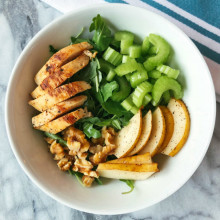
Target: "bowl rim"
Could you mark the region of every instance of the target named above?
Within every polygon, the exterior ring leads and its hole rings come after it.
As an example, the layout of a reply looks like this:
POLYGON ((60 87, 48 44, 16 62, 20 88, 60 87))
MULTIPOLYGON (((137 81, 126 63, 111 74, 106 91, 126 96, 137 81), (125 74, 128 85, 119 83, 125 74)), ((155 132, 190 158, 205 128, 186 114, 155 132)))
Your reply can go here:
POLYGON ((12 150, 19 164, 24 171, 26 175, 30 178, 33 183, 46 194, 55 200, 71 208, 81 211, 94 214, 105 215, 116 215, 129 213, 143 209, 149 207, 158 203, 162 201, 167 198, 181 188, 191 177, 198 168, 204 158, 210 144, 211 140, 214 130, 216 115, 216 99, 214 87, 212 79, 211 74, 205 61, 202 55, 198 49, 189 37, 178 27, 167 19, 156 13, 143 8, 127 4, 117 3, 112 4, 106 3, 97 3, 99 4, 88 5, 72 10, 69 12, 60 16, 42 28, 30 41, 25 47, 18 58, 15 64, 10 76, 6 93, 5 106, 5 120, 6 130, 9 142, 12 150), (183 35, 183 36, 194 49, 200 57, 204 64, 206 68, 204 72, 208 72, 209 74, 208 78, 210 82, 212 92, 210 94, 210 99, 212 99, 212 110, 211 115, 213 115, 210 123, 212 129, 209 130, 209 135, 204 146, 202 156, 199 158, 197 158, 194 168, 189 172, 186 179, 182 183, 177 185, 170 190, 167 194, 155 200, 148 206, 144 204, 138 208, 137 207, 132 209, 120 211, 115 211, 101 210, 81 207, 66 201, 55 194, 55 193, 48 191, 46 187, 30 172, 28 167, 23 163, 21 155, 18 153, 16 145, 11 132, 10 118, 9 111, 9 103, 12 91, 11 90, 11 86, 13 82, 13 79, 16 74, 18 68, 23 57, 39 37, 49 28, 55 26, 58 21, 61 21, 74 14, 80 12, 84 13, 88 10, 97 9, 108 7, 108 9, 111 7, 118 7, 123 7, 124 9, 129 8, 133 8, 142 12, 140 13, 146 12, 153 15, 166 22, 183 35))

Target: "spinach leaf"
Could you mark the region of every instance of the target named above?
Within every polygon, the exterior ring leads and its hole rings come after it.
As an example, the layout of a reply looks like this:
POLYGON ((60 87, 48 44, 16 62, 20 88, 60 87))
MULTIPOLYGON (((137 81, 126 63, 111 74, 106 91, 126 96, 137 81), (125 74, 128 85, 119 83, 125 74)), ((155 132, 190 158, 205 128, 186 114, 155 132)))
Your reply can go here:
POLYGON ((104 102, 108 100, 112 95, 113 91, 118 89, 119 87, 118 83, 116 81, 112 81, 112 82, 104 84, 105 85, 101 86, 101 91, 104 101, 104 102))
POLYGON ((57 52, 59 51, 56 49, 51 45, 49 45, 49 51, 51 54, 52 55, 56 53, 57 52))
POLYGON ((122 194, 127 194, 132 192, 134 188, 134 180, 130 180, 120 179, 120 181, 125 182, 130 188, 131 189, 127 192, 123 192, 122 194))
POLYGON ((89 30, 90 32, 95 31, 93 37, 93 41, 96 45, 97 49, 100 51, 104 51, 109 45, 112 39, 111 35, 111 31, 110 30, 101 16, 98 14, 97 16, 93 18, 93 22, 90 26, 89 30))

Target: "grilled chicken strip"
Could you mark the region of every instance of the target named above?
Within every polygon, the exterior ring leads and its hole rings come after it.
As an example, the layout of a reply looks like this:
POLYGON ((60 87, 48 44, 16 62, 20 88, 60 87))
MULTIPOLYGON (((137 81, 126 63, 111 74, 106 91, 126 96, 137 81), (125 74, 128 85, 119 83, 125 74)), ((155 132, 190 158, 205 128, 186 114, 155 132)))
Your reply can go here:
POLYGON ((54 134, 61 132, 63 130, 71 125, 72 125, 77 121, 82 118, 87 116, 88 114, 88 112, 84 111, 82 108, 67 114, 52 121, 42 126, 37 128, 37 129, 48 132, 54 134))
POLYGON ((84 50, 88 50, 92 48, 92 44, 91 46, 88 42, 81 42, 83 43, 73 44, 75 45, 70 45, 60 50, 51 57, 47 62, 39 71, 35 76, 35 81, 37 85, 40 85, 44 79, 48 77, 51 74, 58 68, 67 63, 73 59, 81 54, 84 50))
POLYGON ((62 84, 67 79, 71 77, 80 70, 84 68, 89 62, 89 57, 83 53, 78 57, 72 61, 66 64, 60 68, 56 69, 56 71, 52 74, 51 74, 46 78, 42 81, 42 82, 31 94, 33 98, 37 98, 44 94, 48 93, 48 91, 56 88, 62 84))
POLYGON ((66 113, 82 105, 87 99, 87 97, 83 95, 79 96, 78 96, 59 103, 53 106, 52 108, 48 109, 47 110, 32 118, 32 123, 34 128, 37 128, 41 126, 66 113))
POLYGON ((77 81, 67 84, 66 84, 55 89, 44 95, 43 95, 36 99, 29 101, 29 104, 39 111, 43 112, 44 111, 59 103, 72 97, 77 94, 86 90, 90 89, 91 87, 87 82, 81 81, 77 81))

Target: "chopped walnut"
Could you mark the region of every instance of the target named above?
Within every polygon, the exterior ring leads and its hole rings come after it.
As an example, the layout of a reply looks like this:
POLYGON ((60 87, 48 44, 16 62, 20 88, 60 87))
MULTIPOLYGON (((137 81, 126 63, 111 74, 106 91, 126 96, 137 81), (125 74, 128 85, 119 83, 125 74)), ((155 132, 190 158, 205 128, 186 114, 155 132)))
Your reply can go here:
POLYGON ((89 187, 91 186, 94 180, 94 177, 90 177, 90 176, 85 175, 82 177, 82 181, 84 185, 84 186, 89 187))
POLYGON ((112 146, 116 144, 114 142, 116 141, 114 140, 116 135, 116 133, 114 129, 110 127, 109 128, 103 127, 102 132, 102 136, 105 140, 105 144, 108 145, 112 145, 112 146))
POLYGON ((73 168, 74 171, 77 171, 82 173, 92 171, 90 170, 94 167, 93 166, 91 162, 86 160, 87 159, 80 159, 76 157, 73 168))
POLYGON ((72 164, 70 160, 69 162, 67 158, 64 158, 60 160, 57 164, 59 168, 63 171, 65 171, 69 170, 72 164))
POLYGON ((97 144, 102 145, 104 144, 105 139, 101 137, 102 138, 92 138, 91 140, 93 144, 97 144))
POLYGON ((71 153, 71 155, 75 155, 79 152, 83 153, 84 152, 88 151, 90 145, 86 138, 85 139, 85 135, 82 131, 71 126, 72 127, 67 128, 63 133, 64 137, 67 141, 68 148, 70 149, 71 153))
POLYGON ((50 151, 53 155, 54 153, 54 160, 61 160, 65 155, 64 149, 63 148, 60 144, 55 141, 54 140, 50 147, 50 151))
POLYGON ((89 152, 93 154, 94 154, 98 153, 102 151, 103 146, 102 146, 98 144, 99 145, 92 146, 89 148, 89 152))
POLYGON ((74 137, 68 137, 67 140, 67 145, 70 151, 69 150, 69 155, 75 156, 80 149, 81 145, 81 143, 77 141, 74 140, 74 137))
POLYGON ((84 176, 85 175, 97 178, 99 177, 99 175, 97 171, 87 171, 89 172, 84 172, 84 176))
POLYGON ((95 154, 89 158, 92 163, 94 164, 98 164, 102 162, 105 162, 108 155, 109 155, 115 150, 116 146, 114 145, 108 145, 104 147, 101 149, 103 150, 95 154))
POLYGON ((88 153, 86 152, 80 152, 80 150, 77 154, 77 157, 80 159, 86 159, 88 155, 88 153))

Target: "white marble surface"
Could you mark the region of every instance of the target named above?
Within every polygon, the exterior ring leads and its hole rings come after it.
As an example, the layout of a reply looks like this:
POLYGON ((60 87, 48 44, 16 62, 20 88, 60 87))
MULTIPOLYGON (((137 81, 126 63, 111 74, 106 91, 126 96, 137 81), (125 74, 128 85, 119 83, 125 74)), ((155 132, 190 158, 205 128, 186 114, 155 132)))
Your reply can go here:
POLYGON ((88 214, 71 209, 57 202, 46 195, 32 183, 19 166, 10 148, 6 133, 4 122, 4 108, 5 94, 9 77, 14 64, 22 50, 31 38, 44 26, 55 18, 60 16, 61 14, 38 0, 0 0, 0 76, 0 134, 1 138, 0 145, 0 220, 19 220, 34 219, 38 220, 57 219, 63 219, 67 220, 72 219, 95 219, 99 220, 103 219, 142 219, 191 220, 220 219, 220 104, 217 105, 217 119, 215 131, 210 147, 201 165, 189 181, 176 193, 160 203, 154 206, 134 213, 117 216, 104 216, 88 214))

